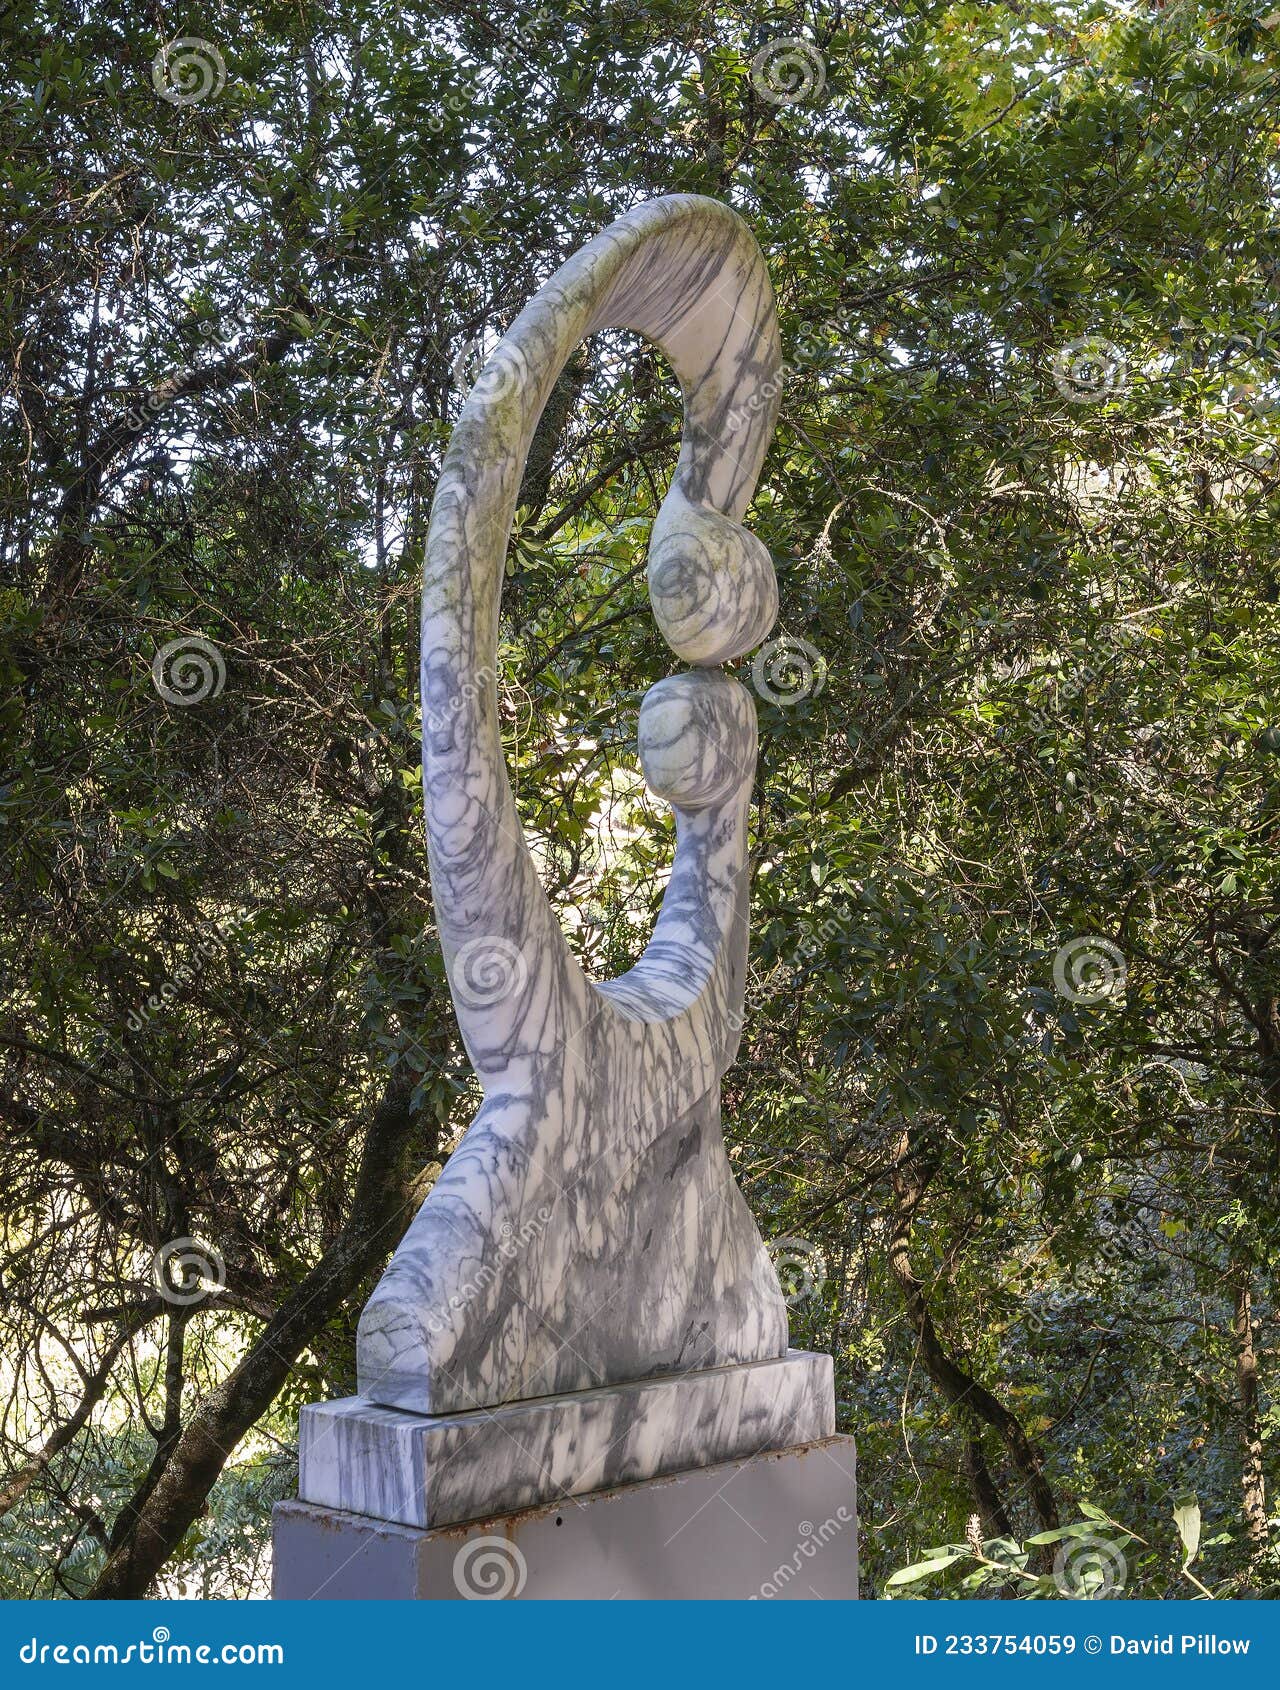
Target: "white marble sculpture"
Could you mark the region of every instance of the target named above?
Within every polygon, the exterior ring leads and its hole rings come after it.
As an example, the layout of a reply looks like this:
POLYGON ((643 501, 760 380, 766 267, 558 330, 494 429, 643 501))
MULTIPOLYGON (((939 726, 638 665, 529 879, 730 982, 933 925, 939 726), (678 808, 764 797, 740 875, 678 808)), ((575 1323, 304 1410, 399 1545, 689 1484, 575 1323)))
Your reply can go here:
MULTIPOLYGON (((359 1330, 360 1399, 309 1412, 358 1416, 369 1438, 404 1434, 389 1470, 417 1461, 427 1433, 407 1415, 443 1418, 442 1449, 459 1415, 575 1392, 573 1434, 557 1458, 553 1428, 546 1457, 560 1474, 578 1449, 576 1488, 618 1480, 583 1463, 582 1416, 602 1418, 601 1448, 615 1443, 619 1415, 636 1431, 662 1394, 627 1392, 631 1383, 697 1374, 721 1404, 697 1407, 706 1438, 674 1459, 698 1462, 831 1433, 830 1361, 809 1357, 779 1420, 777 1386, 747 1387, 745 1365, 787 1357, 787 1312, 773 1266, 731 1172, 720 1130, 720 1081, 739 1043, 747 940, 746 818, 758 737, 751 694, 715 666, 747 653, 767 635, 778 611, 768 550, 740 526, 774 427, 781 362, 771 286, 753 234, 725 205, 682 195, 641 205, 590 242, 540 289, 491 357, 465 404, 443 465, 427 540, 422 627, 423 772, 433 894, 457 1017, 486 1099, 366 1306, 359 1330), (583 338, 608 328, 634 329, 661 349, 680 381, 686 413, 679 463, 652 532, 648 576, 653 611, 670 646, 696 668, 657 682, 639 711, 638 742, 647 785, 675 807, 678 848, 653 939, 631 971, 608 983, 590 982, 568 948, 522 833, 501 752, 495 674, 504 554, 533 430, 559 373, 583 338), (723 1439, 712 1435, 717 1411, 733 1420, 723 1439)), ((535 1493, 508 1474, 493 1486, 493 1500, 515 1507, 535 1493)), ((327 1500, 360 1508, 334 1478, 327 1500)), ((641 1452, 627 1477, 663 1467, 641 1452)), ((500 1462, 501 1438, 489 1433, 487 1463, 500 1462)), ((466 1497, 435 1517, 466 1518, 466 1497)))

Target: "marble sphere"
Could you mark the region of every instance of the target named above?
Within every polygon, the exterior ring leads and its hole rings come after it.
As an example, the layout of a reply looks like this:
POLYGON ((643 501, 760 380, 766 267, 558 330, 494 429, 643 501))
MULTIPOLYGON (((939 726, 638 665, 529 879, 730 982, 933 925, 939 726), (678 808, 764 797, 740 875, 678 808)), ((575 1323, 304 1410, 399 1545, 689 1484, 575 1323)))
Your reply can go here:
POLYGON ((703 669, 667 677, 649 689, 641 705, 638 727, 638 748, 645 781, 651 791, 680 810, 696 812, 719 804, 732 795, 754 768, 756 749, 756 719, 751 695, 738 682, 718 672, 703 669))
POLYGON ((749 652, 765 638, 778 616, 777 582, 769 551, 757 537, 719 513, 669 496, 654 524, 647 573, 652 608, 661 631, 671 648, 693 664, 720 664, 749 652))

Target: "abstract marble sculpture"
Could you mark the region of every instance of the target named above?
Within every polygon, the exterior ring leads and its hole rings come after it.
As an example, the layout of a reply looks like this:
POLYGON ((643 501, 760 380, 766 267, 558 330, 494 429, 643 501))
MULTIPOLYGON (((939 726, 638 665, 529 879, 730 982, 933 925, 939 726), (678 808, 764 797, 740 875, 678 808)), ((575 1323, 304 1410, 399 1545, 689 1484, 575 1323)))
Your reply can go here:
POLYGON ((788 1351, 787 1311, 775 1269, 731 1172, 720 1128, 720 1085, 742 1031, 748 920, 747 813, 758 743, 753 697, 717 666, 757 647, 776 620, 777 588, 768 549, 740 525, 775 426, 781 365, 772 289, 755 237, 734 212, 710 199, 677 195, 641 205, 583 247, 534 296, 490 358, 464 406, 442 467, 427 540, 422 619, 423 778, 433 896, 457 1019, 484 1093, 484 1104, 422 1206, 366 1308, 358 1332, 359 1397, 303 1410, 301 1498, 425 1530, 833 1437, 831 1359, 788 1351), (522 832, 502 755, 496 685, 499 606, 506 548, 533 431, 558 375, 582 340, 604 329, 634 330, 658 346, 678 376, 686 408, 680 459, 652 530, 647 577, 652 610, 670 647, 694 667, 654 684, 639 709, 638 745, 646 783, 675 809, 678 848, 651 942, 621 978, 593 984, 570 952, 522 832))
POLYGON ((378 1402, 435 1414, 699 1368, 781 1356, 787 1347, 786 1310, 774 1268, 728 1167, 719 1122, 719 1082, 739 1043, 747 945, 746 812, 755 767, 756 711, 743 685, 710 667, 670 677, 650 689, 639 715, 639 750, 648 786, 675 806, 679 834, 674 869, 652 940, 635 967, 615 982, 592 985, 570 951, 522 833, 502 755, 495 680, 499 603, 506 547, 532 433, 551 388, 580 341, 603 328, 634 329, 659 345, 678 375, 687 404, 683 451, 651 538, 649 589, 660 627, 678 654, 705 665, 744 655, 767 635, 777 615, 776 583, 767 548, 739 526, 775 424, 780 356, 772 293, 760 251, 746 226, 720 203, 685 196, 653 202, 615 224, 567 263, 519 316, 468 397, 444 462, 427 541, 422 624, 423 777, 433 895, 458 1020, 486 1102, 410 1229, 360 1321, 360 1390, 378 1402))

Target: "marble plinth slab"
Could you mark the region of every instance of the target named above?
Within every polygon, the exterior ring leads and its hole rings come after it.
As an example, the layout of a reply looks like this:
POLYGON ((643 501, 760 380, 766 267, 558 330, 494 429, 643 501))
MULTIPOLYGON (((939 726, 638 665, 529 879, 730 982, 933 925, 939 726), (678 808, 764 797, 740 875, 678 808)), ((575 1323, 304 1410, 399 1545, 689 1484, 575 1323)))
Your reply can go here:
POLYGON ((274 1512, 273 1597, 286 1600, 633 1599, 663 1600, 856 1599, 858 1571, 854 1439, 836 1436, 810 1445, 680 1474, 477 1523, 424 1531, 301 1502, 278 1504, 274 1512))
POLYGON ((712 1369, 449 1415, 429 1416, 378 1406, 359 1396, 303 1408, 300 1422, 300 1501, 420 1528, 431 1528, 503 1513, 827 1438, 835 1431, 832 1361, 827 1355, 791 1351, 778 1359, 712 1369))

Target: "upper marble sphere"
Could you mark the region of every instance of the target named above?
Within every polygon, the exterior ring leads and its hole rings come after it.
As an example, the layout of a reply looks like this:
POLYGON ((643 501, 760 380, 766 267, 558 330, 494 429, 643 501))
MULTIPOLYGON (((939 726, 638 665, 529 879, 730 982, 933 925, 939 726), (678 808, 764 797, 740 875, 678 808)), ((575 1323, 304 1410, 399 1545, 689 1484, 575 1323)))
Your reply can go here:
POLYGON ((770 631, 778 604, 769 552, 740 525, 775 425, 781 361, 772 291, 759 248, 746 224, 722 203, 677 195, 638 206, 581 249, 533 297, 486 364, 461 413, 443 464, 427 540, 422 617, 423 776, 433 894, 457 1020, 486 1096, 483 1106, 424 1203, 362 1316, 358 1344, 360 1392, 377 1403, 435 1415, 785 1354, 787 1314, 773 1266, 731 1173, 719 1122, 720 1079, 736 1054, 743 1002, 747 940, 746 817, 758 743, 753 699, 735 680, 707 666, 657 682, 642 703, 637 738, 647 783, 675 808, 678 848, 653 937, 631 971, 594 985, 570 953, 522 833, 501 751, 496 686, 498 618, 505 552, 532 433, 558 375, 582 339, 611 327, 640 332, 663 352, 682 385, 685 416, 680 458, 651 535, 648 581, 655 617, 673 650, 696 665, 715 665, 747 652, 770 631))

